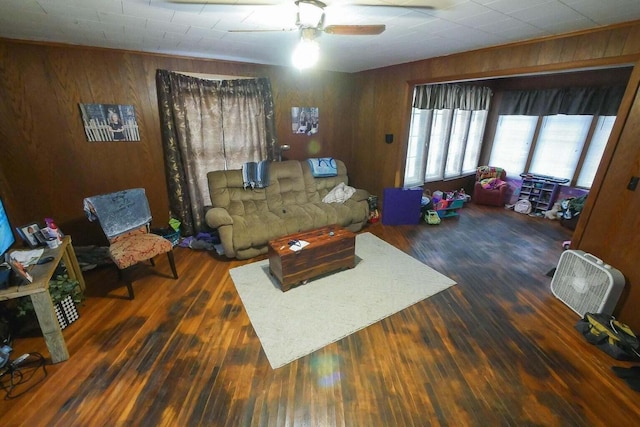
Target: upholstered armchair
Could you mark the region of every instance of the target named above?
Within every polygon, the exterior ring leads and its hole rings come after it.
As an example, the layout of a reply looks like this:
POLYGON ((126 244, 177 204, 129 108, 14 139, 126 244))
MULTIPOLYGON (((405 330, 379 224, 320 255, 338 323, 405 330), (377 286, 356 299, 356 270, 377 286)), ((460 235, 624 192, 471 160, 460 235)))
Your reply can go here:
POLYGON ((492 206, 504 206, 507 188, 506 179, 506 173, 504 169, 498 167, 486 166, 478 166, 476 173, 476 177, 472 199, 473 203, 492 206))
POLYGON ((136 188, 113 193, 95 196, 84 199, 84 209, 90 221, 98 220, 109 242, 109 255, 118 269, 120 279, 125 281, 130 299, 134 299, 134 295, 130 270, 139 263, 147 261, 154 265, 153 257, 166 252, 174 279, 178 278, 173 255, 173 246, 171 242, 163 237, 149 232, 149 227, 152 217, 144 189, 136 188))

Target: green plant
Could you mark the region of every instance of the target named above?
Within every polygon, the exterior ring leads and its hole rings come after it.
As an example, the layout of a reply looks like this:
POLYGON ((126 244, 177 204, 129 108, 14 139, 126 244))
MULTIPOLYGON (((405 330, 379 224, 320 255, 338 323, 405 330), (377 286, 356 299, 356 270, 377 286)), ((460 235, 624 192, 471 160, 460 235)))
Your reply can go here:
MULTIPOLYGON (((80 304, 84 299, 84 296, 77 280, 69 278, 67 274, 57 276, 49 281, 49 292, 54 305, 59 303, 68 296, 71 296, 76 305, 80 304)), ((24 316, 29 312, 33 312, 34 308, 30 296, 27 296, 19 298, 17 306, 17 316, 24 316)))

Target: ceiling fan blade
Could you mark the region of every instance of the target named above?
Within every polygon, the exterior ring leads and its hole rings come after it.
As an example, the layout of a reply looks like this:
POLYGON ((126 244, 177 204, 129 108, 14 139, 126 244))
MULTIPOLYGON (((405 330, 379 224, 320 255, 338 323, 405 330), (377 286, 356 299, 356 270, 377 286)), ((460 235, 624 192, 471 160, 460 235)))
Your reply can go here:
POLYGON ((381 33, 385 31, 386 25, 330 25, 325 27, 323 31, 328 34, 343 35, 376 35, 381 33))

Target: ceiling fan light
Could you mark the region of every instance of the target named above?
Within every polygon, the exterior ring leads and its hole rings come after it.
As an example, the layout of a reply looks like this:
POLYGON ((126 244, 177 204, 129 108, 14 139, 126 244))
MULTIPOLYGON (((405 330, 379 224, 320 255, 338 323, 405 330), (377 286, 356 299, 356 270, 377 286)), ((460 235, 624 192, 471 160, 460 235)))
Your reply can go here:
POLYGON ((293 51, 292 60, 294 66, 299 69, 304 69, 313 67, 317 62, 319 58, 319 44, 314 40, 305 39, 303 38, 293 51))
POLYGON ((320 24, 324 13, 323 9, 319 6, 313 3, 304 2, 300 1, 302 2, 298 2, 298 12, 299 24, 303 27, 318 27, 320 24))

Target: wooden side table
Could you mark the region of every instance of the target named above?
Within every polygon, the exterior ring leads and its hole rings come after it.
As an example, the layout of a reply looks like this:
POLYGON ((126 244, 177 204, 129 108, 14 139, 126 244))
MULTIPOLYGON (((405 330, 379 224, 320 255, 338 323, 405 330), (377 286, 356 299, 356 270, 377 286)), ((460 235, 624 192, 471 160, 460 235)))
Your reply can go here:
POLYGON ((57 249, 45 248, 42 257, 53 256, 54 260, 46 264, 32 266, 29 271, 33 278, 33 282, 29 284, 20 284, 0 291, 0 301, 12 299, 29 295, 32 301, 37 318, 53 363, 64 361, 69 358, 68 350, 60 327, 55 312, 49 291, 49 283, 60 261, 64 261, 69 278, 77 280, 81 289, 85 290, 86 285, 72 245, 70 236, 65 236, 57 249))

